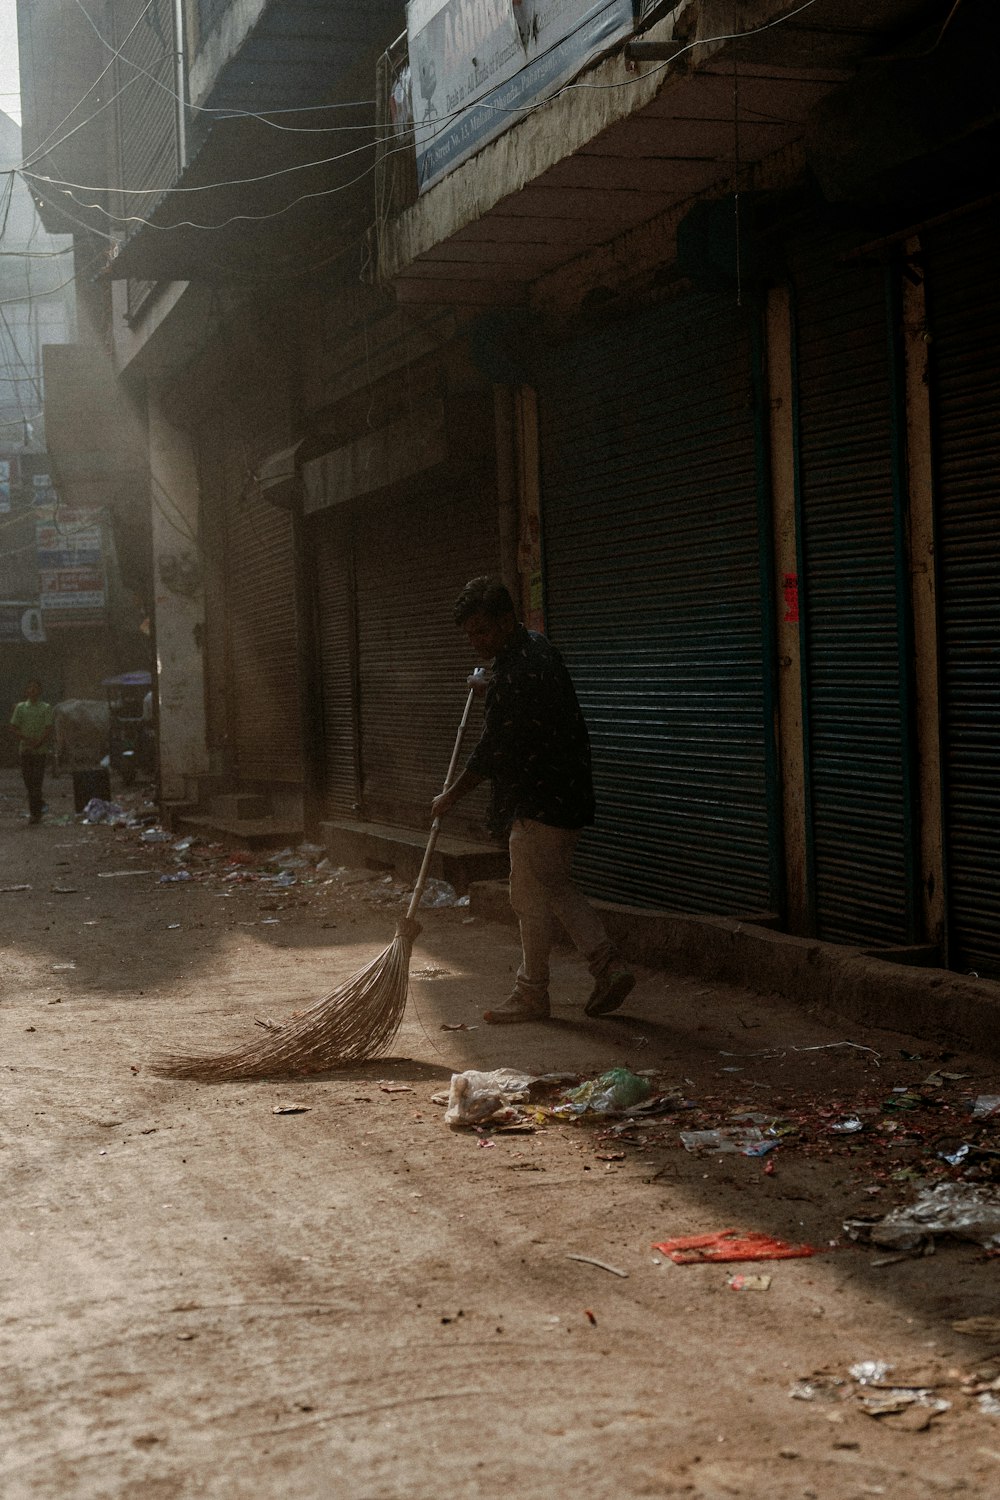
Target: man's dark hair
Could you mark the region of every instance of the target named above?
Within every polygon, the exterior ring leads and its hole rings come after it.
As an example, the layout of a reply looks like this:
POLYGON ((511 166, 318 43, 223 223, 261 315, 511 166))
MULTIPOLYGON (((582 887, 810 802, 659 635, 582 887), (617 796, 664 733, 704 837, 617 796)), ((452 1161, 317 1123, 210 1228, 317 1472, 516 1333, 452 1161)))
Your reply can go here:
POLYGON ((473 615, 481 613, 494 621, 516 613, 512 597, 499 577, 485 575, 469 580, 454 603, 453 616, 456 625, 461 626, 473 615))

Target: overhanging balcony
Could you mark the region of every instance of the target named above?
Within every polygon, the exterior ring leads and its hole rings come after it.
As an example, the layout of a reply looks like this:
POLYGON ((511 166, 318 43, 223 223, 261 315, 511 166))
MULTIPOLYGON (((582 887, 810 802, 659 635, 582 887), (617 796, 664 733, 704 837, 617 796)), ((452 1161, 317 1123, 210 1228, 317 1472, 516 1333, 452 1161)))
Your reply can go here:
MULTIPOLYGON (((677 7, 641 34, 643 44, 659 49, 660 60, 630 60, 627 41, 577 79, 578 87, 558 92, 417 197, 415 170, 400 169, 400 140, 386 153, 380 194, 395 210, 377 229, 377 272, 403 302, 445 303, 467 307, 526 304, 532 284, 555 269, 615 241, 627 259, 630 232, 651 235, 692 199, 757 186, 756 170, 801 141, 810 114, 867 59, 889 49, 928 17, 931 7, 919 0, 888 0, 877 6, 854 0, 818 0, 809 8, 766 0, 739 7, 694 1, 677 7)), ((393 91, 383 83, 382 137, 388 141, 399 124, 385 108, 393 91)), ((398 50, 389 70, 396 79, 405 76, 407 58, 398 50)))
POLYGON ((371 99, 371 78, 377 56, 400 25, 401 0, 330 4, 330 0, 262 0, 219 6, 203 2, 198 9, 205 35, 194 37, 196 50, 188 71, 189 105, 185 113, 185 166, 165 193, 143 195, 141 215, 148 223, 132 229, 111 270, 112 277, 245 284, 299 269, 304 256, 334 254, 359 240, 372 215, 375 115, 371 99), (346 101, 361 101, 350 108, 330 108, 346 101))

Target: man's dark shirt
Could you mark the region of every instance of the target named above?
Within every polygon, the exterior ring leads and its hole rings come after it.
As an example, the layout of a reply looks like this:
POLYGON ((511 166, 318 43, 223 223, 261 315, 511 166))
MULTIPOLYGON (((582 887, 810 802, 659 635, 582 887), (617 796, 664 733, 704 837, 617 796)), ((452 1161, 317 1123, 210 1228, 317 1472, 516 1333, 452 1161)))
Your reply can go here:
POLYGON ((497 656, 486 695, 484 731, 468 762, 468 770, 493 782, 488 823, 498 837, 508 834, 514 821, 523 818, 562 828, 576 829, 595 821, 589 738, 572 682, 558 651, 543 636, 519 626, 510 641, 497 656))

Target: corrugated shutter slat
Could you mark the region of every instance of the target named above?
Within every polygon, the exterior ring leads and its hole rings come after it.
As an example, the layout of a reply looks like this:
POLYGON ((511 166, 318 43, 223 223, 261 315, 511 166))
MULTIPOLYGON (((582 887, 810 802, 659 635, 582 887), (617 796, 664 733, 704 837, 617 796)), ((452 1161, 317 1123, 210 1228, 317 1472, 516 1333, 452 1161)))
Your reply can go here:
POLYGON ((927 234, 925 242, 935 439, 945 786, 945 822, 949 916, 949 961, 953 966, 1000 978, 1000 375, 996 356, 1000 345, 1000 304, 996 284, 997 245, 1000 240, 1000 212, 994 205, 927 234))
POLYGON ((576 863, 583 884, 593 894, 639 904, 704 911, 764 910, 771 907, 758 530, 749 331, 745 315, 725 299, 700 295, 652 309, 560 350, 541 390, 546 621, 576 683, 593 744, 599 823, 582 836, 576 863))
MULTIPOLYGON (((483 484, 458 497, 417 492, 404 504, 386 503, 359 510, 354 523, 364 809, 367 818, 422 828, 428 824, 430 802, 442 787, 466 695, 465 680, 475 663, 464 637, 451 618, 454 599, 470 577, 499 571, 499 536, 495 492, 485 475, 483 484)), ((485 792, 464 800, 449 820, 451 830, 483 832, 485 792)), ((478 709, 469 730, 467 749, 474 744, 482 716, 478 709)))
POLYGON ((904 943, 908 937, 903 743, 893 509, 890 363, 884 279, 880 269, 837 263, 841 245, 824 236, 796 243, 791 258, 796 299, 799 471, 805 690, 814 910, 818 935, 847 942, 904 943))

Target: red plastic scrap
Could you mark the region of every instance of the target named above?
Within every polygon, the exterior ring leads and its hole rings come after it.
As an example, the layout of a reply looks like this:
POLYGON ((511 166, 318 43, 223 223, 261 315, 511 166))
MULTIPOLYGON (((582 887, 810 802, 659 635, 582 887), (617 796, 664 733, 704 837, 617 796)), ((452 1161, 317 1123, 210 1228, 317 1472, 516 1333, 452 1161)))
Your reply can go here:
POLYGON ((793 1245, 758 1231, 741 1231, 731 1228, 711 1234, 680 1237, 657 1243, 653 1248, 665 1254, 676 1264, 772 1260, 807 1257, 819 1253, 816 1247, 807 1244, 793 1245))

